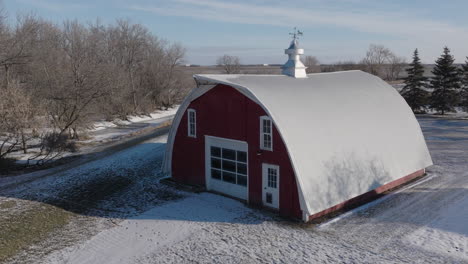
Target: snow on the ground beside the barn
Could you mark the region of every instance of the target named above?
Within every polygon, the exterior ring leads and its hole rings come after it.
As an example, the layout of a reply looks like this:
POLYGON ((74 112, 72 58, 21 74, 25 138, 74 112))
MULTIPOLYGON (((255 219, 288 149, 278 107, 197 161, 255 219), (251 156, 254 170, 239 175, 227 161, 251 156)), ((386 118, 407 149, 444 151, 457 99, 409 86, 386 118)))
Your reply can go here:
POLYGON ((92 129, 89 129, 89 131, 97 131, 112 127, 116 127, 118 125, 113 122, 107 121, 98 121, 96 122, 95 122, 92 129))
POLYGON ((143 122, 148 123, 152 123, 157 122, 157 119, 169 117, 175 115, 177 111, 179 106, 177 105, 166 110, 157 111, 148 115, 130 116, 125 120, 117 119, 111 122, 109 121, 98 121, 94 123, 93 128, 88 131, 97 131, 102 130, 108 128, 114 128, 120 125, 129 125, 133 123, 139 123, 143 122))
POLYGON ((112 122, 98 122, 97 125, 95 123, 94 129, 89 130, 88 134, 91 139, 81 141, 87 143, 98 142, 102 142, 113 141, 121 138, 126 136, 126 135, 140 131, 149 127, 156 127, 166 122, 171 120, 177 111, 179 106, 178 105, 171 108, 167 109, 169 110, 160 111, 144 116, 131 116, 126 120, 122 120, 118 119, 112 122))
POLYGON ((103 231, 82 245, 67 249, 66 252, 59 252, 50 256, 46 262, 55 263, 135 263, 138 258, 153 253, 166 246, 177 243, 198 232, 204 226, 198 222, 230 222, 240 215, 244 214, 250 210, 241 203, 221 196, 206 193, 192 195, 182 200, 162 205, 133 218, 121 222, 117 227, 103 231))
POLYGON ((177 105, 173 107, 166 110, 159 111, 152 113, 148 116, 131 116, 127 119, 131 122, 146 122, 151 121, 155 119, 166 117, 170 116, 175 115, 179 107, 179 105, 177 105))
POLYGON ((421 228, 409 235, 406 239, 410 244, 420 247, 426 250, 439 253, 459 257, 457 258, 468 260, 468 197, 462 200, 440 212, 440 216, 429 223, 428 225, 421 228))

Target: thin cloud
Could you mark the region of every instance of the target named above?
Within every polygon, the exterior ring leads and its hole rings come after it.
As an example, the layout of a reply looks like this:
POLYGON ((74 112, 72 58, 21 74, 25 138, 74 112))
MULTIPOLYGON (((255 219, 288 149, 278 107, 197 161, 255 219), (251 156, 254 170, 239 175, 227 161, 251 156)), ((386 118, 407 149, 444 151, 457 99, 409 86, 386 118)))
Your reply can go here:
POLYGON ((339 27, 361 32, 385 34, 400 37, 413 36, 416 34, 422 36, 429 34, 445 35, 450 34, 466 35, 468 32, 465 28, 458 27, 443 22, 407 17, 398 13, 384 12, 379 12, 368 10, 353 10, 346 12, 321 8, 312 9, 310 8, 294 8, 283 6, 276 6, 255 4, 233 3, 209 0, 175 0, 171 4, 163 6, 148 6, 136 5, 129 7, 134 10, 153 12, 162 15, 189 17, 208 20, 246 24, 261 24, 283 26, 289 27, 292 25, 311 25, 315 26, 324 25, 339 27))
MULTIPOLYGON (((367 41, 379 44, 385 39, 383 44, 396 49, 397 53, 409 54, 417 47, 421 49, 423 61, 432 62, 442 51, 442 47, 447 45, 451 47, 458 61, 462 62, 468 52, 468 29, 460 24, 455 25, 444 21, 431 18, 417 10, 404 10, 399 5, 381 4, 368 0, 297 0, 292 2, 256 0, 246 2, 238 1, 234 2, 209 0, 174 0, 169 2, 163 1, 156 4, 151 3, 130 5, 129 9, 154 13, 159 15, 185 17, 210 21, 254 25, 270 25, 284 27, 298 26, 304 29, 330 27, 351 32, 371 34, 367 36, 367 41)), ((354 51, 352 55, 349 50, 343 56, 356 57, 357 47, 355 42, 353 47, 348 47, 354 51)), ((320 44, 325 40, 319 39, 320 44)), ((349 41, 358 41, 356 38, 349 41)))
POLYGON ((89 6, 87 5, 75 3, 68 3, 52 1, 44 0, 16 0, 16 3, 17 2, 44 9, 57 12, 67 10, 71 10, 80 8, 89 8, 89 6))

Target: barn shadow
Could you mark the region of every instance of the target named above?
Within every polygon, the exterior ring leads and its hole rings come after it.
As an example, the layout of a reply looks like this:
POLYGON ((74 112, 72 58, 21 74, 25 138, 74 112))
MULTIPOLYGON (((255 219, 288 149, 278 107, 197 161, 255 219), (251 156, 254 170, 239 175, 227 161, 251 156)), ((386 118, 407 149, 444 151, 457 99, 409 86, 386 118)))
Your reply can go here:
MULTIPOLYGON (((354 153, 343 153, 345 154, 335 155, 327 161, 324 164, 327 176, 325 177, 327 181, 322 190, 319 190, 324 193, 320 195, 322 207, 326 207, 328 201, 341 201, 346 198, 369 192, 367 196, 372 197, 372 191, 383 184, 384 182, 388 181, 389 175, 382 162, 379 162, 377 158, 368 158, 364 159, 360 158, 354 153)), ((349 203, 354 203, 358 201, 349 201, 349 203)))

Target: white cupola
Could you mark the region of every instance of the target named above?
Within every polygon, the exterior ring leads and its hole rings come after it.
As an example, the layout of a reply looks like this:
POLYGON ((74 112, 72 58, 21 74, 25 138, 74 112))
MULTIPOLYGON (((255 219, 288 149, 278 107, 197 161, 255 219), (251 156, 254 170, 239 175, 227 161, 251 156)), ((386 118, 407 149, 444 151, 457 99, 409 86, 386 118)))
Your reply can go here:
POLYGON ((298 37, 303 35, 303 33, 295 28, 294 29, 294 33, 289 33, 294 37, 288 49, 285 50, 285 54, 289 57, 287 62, 282 66, 282 74, 290 76, 296 78, 307 78, 306 69, 305 65, 300 61, 300 55, 304 54, 304 49, 299 48, 298 37))

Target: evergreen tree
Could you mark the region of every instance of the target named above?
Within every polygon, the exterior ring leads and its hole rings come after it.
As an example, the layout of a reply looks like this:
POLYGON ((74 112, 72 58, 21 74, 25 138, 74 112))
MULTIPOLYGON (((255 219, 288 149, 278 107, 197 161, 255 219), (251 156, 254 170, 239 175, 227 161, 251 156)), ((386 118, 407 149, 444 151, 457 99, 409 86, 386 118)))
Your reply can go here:
POLYGON ((461 102, 461 106, 466 110, 468 110, 468 57, 465 59, 467 59, 464 65, 462 65, 462 69, 460 71, 461 75, 462 89, 460 94, 461 102))
POLYGON ((413 61, 406 70, 407 76, 404 81, 405 81, 405 85, 401 92, 402 95, 409 105, 414 112, 420 111, 421 107, 425 106, 427 102, 428 92, 424 90, 427 80, 424 76, 424 67, 421 63, 418 53, 418 50, 416 49, 413 55, 413 61))
POLYGON ((457 103, 457 97, 459 90, 461 87, 461 81, 458 68, 454 64, 454 57, 450 54, 450 50, 446 46, 442 55, 437 59, 435 67, 432 72, 434 76, 430 82, 433 89, 432 94, 430 98, 430 104, 432 108, 437 110, 443 115, 448 111, 453 110, 453 106, 457 103))

